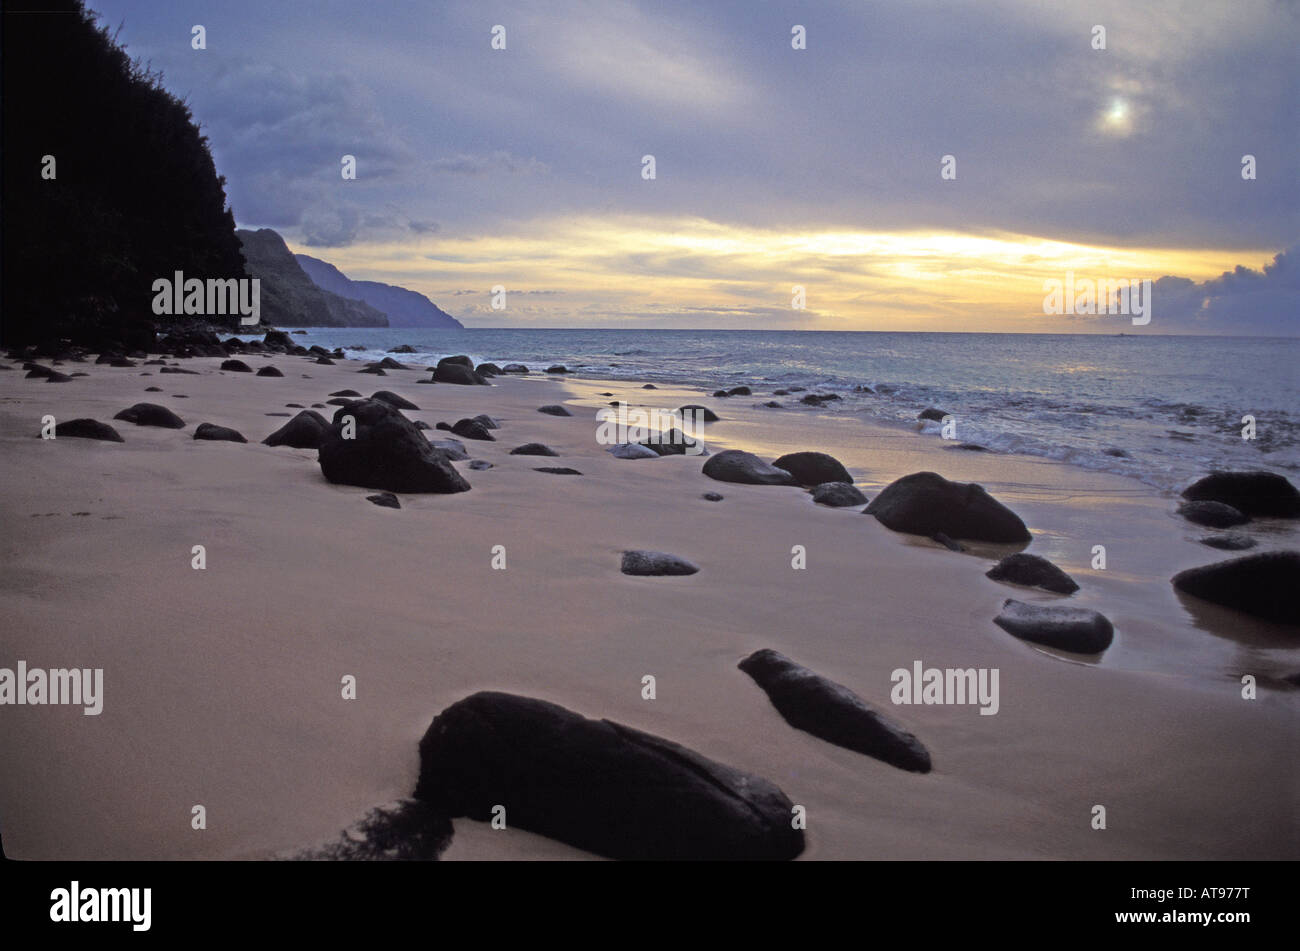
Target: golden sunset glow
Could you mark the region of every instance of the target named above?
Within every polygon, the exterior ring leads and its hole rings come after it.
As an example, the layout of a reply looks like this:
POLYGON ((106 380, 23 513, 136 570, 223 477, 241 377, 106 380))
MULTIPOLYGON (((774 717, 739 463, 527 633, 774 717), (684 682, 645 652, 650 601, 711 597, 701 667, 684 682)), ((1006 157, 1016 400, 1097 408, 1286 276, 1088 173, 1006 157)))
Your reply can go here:
MULTIPOLYGON (((639 325, 689 314, 696 326, 838 329, 1039 331, 1053 328, 1042 312, 1043 282, 1073 271, 1078 279, 1155 279, 1168 273, 1203 281, 1243 263, 1240 250, 1200 250, 1090 246, 1021 235, 829 230, 785 233, 725 226, 703 219, 626 217, 533 221, 507 234, 467 236, 431 235, 418 244, 360 245, 339 250, 332 258, 349 276, 402 284, 425 293, 480 327, 501 324, 504 317, 537 325, 639 325), (490 310, 489 289, 499 283, 508 289, 506 314, 490 310), (807 310, 791 309, 793 286, 806 288, 807 310)), ((1262 248, 1245 263, 1260 266, 1271 254, 1262 248)))

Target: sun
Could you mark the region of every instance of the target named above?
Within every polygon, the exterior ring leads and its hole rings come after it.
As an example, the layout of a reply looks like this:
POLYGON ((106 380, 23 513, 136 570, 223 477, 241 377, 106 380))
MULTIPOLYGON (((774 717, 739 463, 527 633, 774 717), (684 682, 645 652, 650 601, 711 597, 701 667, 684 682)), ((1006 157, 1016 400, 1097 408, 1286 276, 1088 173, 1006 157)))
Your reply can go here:
POLYGON ((1126 136, 1132 131, 1132 109, 1128 101, 1121 97, 1114 97, 1099 117, 1099 126, 1102 131, 1113 135, 1126 136))

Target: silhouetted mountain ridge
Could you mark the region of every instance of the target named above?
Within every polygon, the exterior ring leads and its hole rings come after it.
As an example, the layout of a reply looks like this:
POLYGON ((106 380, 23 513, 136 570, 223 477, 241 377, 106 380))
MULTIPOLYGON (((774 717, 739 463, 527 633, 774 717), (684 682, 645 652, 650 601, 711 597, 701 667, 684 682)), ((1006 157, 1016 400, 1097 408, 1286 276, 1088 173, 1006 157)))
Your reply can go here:
POLYGON ((464 328, 461 323, 441 309, 423 294, 395 285, 372 281, 358 281, 350 279, 332 264, 305 254, 295 254, 297 261, 315 284, 325 290, 344 297, 363 301, 387 314, 389 327, 427 327, 464 328))
POLYGON ((242 245, 248 273, 261 280, 261 318, 266 323, 283 326, 342 326, 389 327, 388 318, 383 312, 358 299, 344 298, 318 286, 304 271, 279 234, 271 228, 256 230, 240 229, 236 233, 242 245))

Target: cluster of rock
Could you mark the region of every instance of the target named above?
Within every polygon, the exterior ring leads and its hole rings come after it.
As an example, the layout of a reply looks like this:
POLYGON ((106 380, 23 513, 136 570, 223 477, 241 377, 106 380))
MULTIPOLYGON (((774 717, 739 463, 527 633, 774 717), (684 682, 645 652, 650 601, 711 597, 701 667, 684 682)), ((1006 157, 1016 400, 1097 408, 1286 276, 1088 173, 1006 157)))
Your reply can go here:
MULTIPOLYGON (((914 473, 894 481, 869 502, 853 483, 852 476, 838 460, 821 452, 798 452, 784 455, 768 463, 752 453, 728 449, 709 458, 702 472, 715 480, 743 484, 811 487, 812 501, 834 507, 866 505, 865 512, 893 531, 924 536, 959 551, 965 549, 958 540, 1024 545, 1033 538, 1022 520, 979 485, 954 482, 932 472, 914 473)), ((1082 608, 1064 608, 1008 600, 994 621, 1007 632, 1028 641, 1078 653, 1095 654, 1108 648, 1114 631, 1110 621, 1097 612, 1082 608)), ((1018 552, 1006 556, 988 571, 989 578, 1069 595, 1079 587, 1065 572, 1039 556, 1018 552)))
MULTIPOLYGON (((1173 577, 1172 584, 1181 593, 1272 622, 1290 626, 1300 625, 1300 551, 1271 551, 1184 570, 1173 577)), ((1215 471, 1195 482, 1183 491, 1178 513, 1195 524, 1218 528, 1238 527, 1258 519, 1300 519, 1300 493, 1284 476, 1264 471, 1215 471)), ((1222 550, 1242 550, 1254 547, 1258 541, 1242 531, 1202 537, 1201 543, 1222 550)))

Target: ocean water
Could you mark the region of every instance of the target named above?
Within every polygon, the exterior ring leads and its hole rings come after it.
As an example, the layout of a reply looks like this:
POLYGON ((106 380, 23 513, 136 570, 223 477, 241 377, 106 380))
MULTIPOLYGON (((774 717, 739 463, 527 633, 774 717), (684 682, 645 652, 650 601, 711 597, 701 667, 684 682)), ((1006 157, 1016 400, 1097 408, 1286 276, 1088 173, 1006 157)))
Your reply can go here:
MULTIPOLYGON (((956 416, 956 438, 998 451, 1024 453, 1131 476, 1163 489, 1174 489, 1214 468, 1263 468, 1293 477, 1300 468, 1300 339, 1169 336, 773 331, 470 329, 459 330, 311 328, 295 340, 328 348, 364 346, 366 351, 348 351, 353 360, 378 359, 405 343, 418 352, 393 356, 413 365, 431 364, 442 356, 465 353, 477 362, 524 363, 536 372, 559 362, 583 377, 640 380, 702 387, 707 391, 744 384, 755 390, 750 402, 780 401, 784 412, 847 415, 916 429, 918 411, 933 406, 956 416), (798 403, 801 394, 773 397, 772 390, 795 386, 843 397, 819 409, 798 403), (1256 439, 1243 440, 1243 416, 1255 417, 1256 439)), ((941 439, 938 423, 927 423, 921 431, 941 439)))

